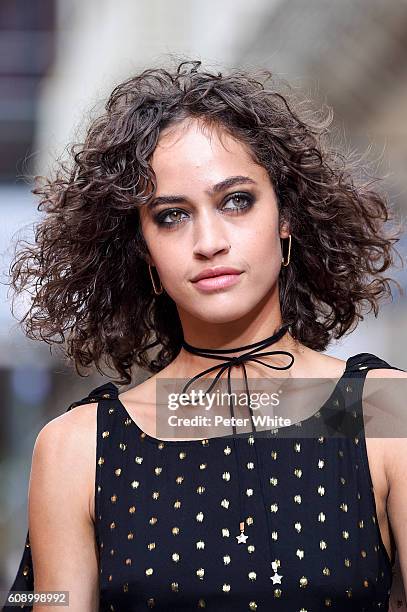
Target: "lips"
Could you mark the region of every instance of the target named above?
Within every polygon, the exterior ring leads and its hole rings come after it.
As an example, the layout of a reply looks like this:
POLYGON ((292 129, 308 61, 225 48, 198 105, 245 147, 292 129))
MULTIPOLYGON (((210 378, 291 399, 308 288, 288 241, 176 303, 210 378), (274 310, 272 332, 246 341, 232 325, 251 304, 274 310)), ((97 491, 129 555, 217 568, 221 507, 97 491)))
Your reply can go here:
POLYGON ((217 277, 217 276, 234 275, 239 275, 242 271, 232 267, 219 266, 221 267, 210 268, 204 269, 193 278, 191 282, 196 282, 203 279, 217 277))

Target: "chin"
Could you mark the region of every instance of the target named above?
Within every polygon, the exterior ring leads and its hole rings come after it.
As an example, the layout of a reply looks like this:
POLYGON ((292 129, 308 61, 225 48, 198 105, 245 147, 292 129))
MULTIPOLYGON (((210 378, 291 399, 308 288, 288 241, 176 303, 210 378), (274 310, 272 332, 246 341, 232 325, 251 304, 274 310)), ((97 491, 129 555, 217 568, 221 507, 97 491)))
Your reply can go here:
POLYGON ((201 309, 193 314, 198 319, 206 323, 219 324, 229 323, 243 318, 251 311, 247 304, 243 304, 243 308, 241 299, 240 304, 226 303, 226 301, 222 304, 217 305, 213 304, 209 309, 201 309))

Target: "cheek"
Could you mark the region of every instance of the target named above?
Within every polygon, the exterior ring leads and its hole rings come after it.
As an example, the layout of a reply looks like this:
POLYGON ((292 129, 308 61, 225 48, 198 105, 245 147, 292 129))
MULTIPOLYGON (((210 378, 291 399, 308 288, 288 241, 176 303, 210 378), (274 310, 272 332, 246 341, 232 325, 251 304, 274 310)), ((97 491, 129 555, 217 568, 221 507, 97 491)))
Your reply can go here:
POLYGON ((167 283, 175 288, 188 276, 188 257, 185 249, 180 248, 180 244, 168 246, 167 244, 162 244, 160 249, 159 243, 156 243, 155 250, 155 260, 157 264, 157 269, 164 283, 167 283))
POLYGON ((265 231, 257 231, 248 247, 247 256, 251 271, 251 279, 256 284, 262 285, 274 279, 278 276, 280 269, 281 256, 279 235, 275 232, 274 228, 266 228, 265 231))
POLYGON ((266 221, 262 224, 259 223, 253 231, 246 238, 245 242, 249 251, 253 253, 256 257, 263 258, 270 260, 278 253, 280 246, 280 241, 278 232, 274 224, 269 221, 266 221))

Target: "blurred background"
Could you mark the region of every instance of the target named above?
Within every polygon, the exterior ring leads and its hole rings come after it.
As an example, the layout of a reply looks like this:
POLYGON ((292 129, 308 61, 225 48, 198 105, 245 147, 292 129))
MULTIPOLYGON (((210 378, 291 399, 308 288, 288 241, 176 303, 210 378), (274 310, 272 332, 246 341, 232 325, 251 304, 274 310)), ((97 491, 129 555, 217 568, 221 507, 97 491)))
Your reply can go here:
MULTIPOLYGON (((99 113, 114 84, 144 68, 168 63, 169 55, 202 60, 214 68, 267 67, 321 104, 328 103, 335 112, 335 124, 348 149, 363 152, 369 147, 374 169, 380 176, 388 175, 385 188, 396 209, 405 217, 407 202, 407 2, 403 0, 344 0, 328 3, 323 0, 219 0, 169 2, 165 0, 1 0, 0 7, 0 249, 1 281, 6 281, 16 232, 30 240, 38 214, 36 198, 30 193, 30 175, 51 173, 57 159, 65 155, 68 143, 79 140, 90 118, 99 113)), ((12 317, 6 285, 0 284, 0 589, 10 588, 22 553, 27 527, 27 491, 32 449, 37 433, 46 422, 65 411, 70 403, 86 396, 92 388, 109 380, 96 373, 81 379, 49 345, 27 340, 12 317)), ((343 358, 358 352, 374 352, 397 367, 407 369, 407 324, 406 301, 395 289, 393 301, 383 305, 378 320, 367 316, 354 333, 328 349, 327 353, 343 358)), ((406 288, 406 271, 395 270, 393 276, 406 288)), ((405 258, 407 251, 406 237, 396 246, 405 258)), ((147 377, 136 371, 133 385, 147 377)))

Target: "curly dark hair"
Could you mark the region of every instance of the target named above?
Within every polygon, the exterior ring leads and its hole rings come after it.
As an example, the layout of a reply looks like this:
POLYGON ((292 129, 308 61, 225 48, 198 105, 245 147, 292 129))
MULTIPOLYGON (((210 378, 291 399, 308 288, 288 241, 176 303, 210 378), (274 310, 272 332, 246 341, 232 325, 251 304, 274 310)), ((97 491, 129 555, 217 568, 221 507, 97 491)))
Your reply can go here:
POLYGON ((37 209, 47 213, 35 228, 35 244, 25 243, 20 250, 18 242, 10 271, 12 287, 16 295, 33 286, 31 306, 20 322, 28 338, 64 345, 65 353, 81 376, 80 368, 94 365, 103 375, 102 362, 120 374, 119 384, 130 384, 134 364, 154 374, 170 363, 180 351, 183 333, 176 305, 166 292, 154 295, 146 261, 147 248, 140 228, 139 211, 155 194, 156 182, 150 162, 162 129, 186 118, 199 118, 224 130, 250 147, 254 159, 267 170, 277 195, 280 219, 288 220, 292 237, 291 265, 281 268, 279 279, 282 320, 291 323, 291 336, 314 350, 324 351, 332 338, 338 339, 364 319, 363 307, 367 304, 377 317, 379 299, 391 295, 389 281, 398 282, 381 274, 393 264, 399 234, 385 232, 384 224, 393 219, 386 197, 370 187, 374 181, 361 171, 360 163, 327 142, 333 113, 329 107, 325 118, 313 110, 307 98, 299 100, 290 87, 275 78, 270 71, 247 72, 236 70, 226 74, 204 71, 199 61, 183 61, 173 70, 149 68, 119 84, 109 96, 104 114, 92 121, 83 143, 70 146, 70 163, 61 162, 53 180, 36 176, 33 193, 42 197, 37 209), (148 351, 155 346, 159 348, 153 357, 148 351))

